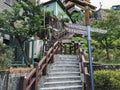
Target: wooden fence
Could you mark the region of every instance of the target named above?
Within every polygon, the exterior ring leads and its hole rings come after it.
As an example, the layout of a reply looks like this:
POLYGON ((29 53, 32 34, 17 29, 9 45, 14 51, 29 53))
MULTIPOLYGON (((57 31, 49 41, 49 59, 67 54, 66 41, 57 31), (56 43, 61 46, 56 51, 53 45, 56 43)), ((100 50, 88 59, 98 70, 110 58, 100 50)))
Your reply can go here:
POLYGON ((45 56, 44 55, 42 59, 41 59, 39 63, 36 63, 35 68, 33 68, 31 72, 27 75, 24 77, 22 77, 23 81, 23 89, 21 90, 37 90, 38 80, 40 75, 43 74, 41 75, 46 75, 47 73, 47 67, 49 63, 49 62, 53 62, 53 57, 56 51, 61 54, 70 54, 77 55, 75 54, 79 55, 80 62, 82 70, 83 75, 84 73, 85 80, 85 84, 84 82, 85 88, 84 90, 90 90, 90 77, 86 63, 89 63, 85 61, 85 60, 82 48, 81 49, 81 45, 82 44, 73 42, 69 43, 61 43, 60 41, 56 41, 58 42, 55 42, 53 46, 49 49, 45 56))
POLYGON ((82 51, 81 43, 78 43, 79 55, 80 60, 81 64, 82 72, 84 75, 84 81, 85 79, 84 86, 84 90, 90 90, 90 85, 91 87, 90 83, 91 85, 90 79, 90 75, 88 71, 89 71, 88 68, 87 63, 88 63, 85 59, 83 49, 82 51))
POLYGON ((46 54, 46 56, 42 56, 44 57, 40 60, 40 62, 36 64, 35 68, 33 68, 31 72, 27 75, 24 77, 22 77, 23 81, 23 89, 21 90, 37 90, 38 78, 40 75, 41 74, 46 75, 47 73, 47 67, 49 62, 51 61, 52 63, 53 57, 53 56, 57 50, 58 48, 59 42, 58 41, 54 43, 54 44, 49 50, 46 54))

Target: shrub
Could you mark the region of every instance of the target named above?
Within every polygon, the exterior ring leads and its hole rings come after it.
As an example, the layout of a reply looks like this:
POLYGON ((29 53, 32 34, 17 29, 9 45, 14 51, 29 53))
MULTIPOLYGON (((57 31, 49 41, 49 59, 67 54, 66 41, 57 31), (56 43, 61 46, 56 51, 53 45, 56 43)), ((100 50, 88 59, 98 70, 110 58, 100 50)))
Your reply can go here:
POLYGON ((95 90, 120 90, 120 69, 118 70, 113 71, 111 70, 100 70, 94 71, 94 76, 95 86, 95 90))
POLYGON ((0 70, 2 70, 6 69, 10 67, 10 64, 14 58, 13 51, 13 49, 9 48, 5 45, 4 46, 1 42, 0 45, 0 70))

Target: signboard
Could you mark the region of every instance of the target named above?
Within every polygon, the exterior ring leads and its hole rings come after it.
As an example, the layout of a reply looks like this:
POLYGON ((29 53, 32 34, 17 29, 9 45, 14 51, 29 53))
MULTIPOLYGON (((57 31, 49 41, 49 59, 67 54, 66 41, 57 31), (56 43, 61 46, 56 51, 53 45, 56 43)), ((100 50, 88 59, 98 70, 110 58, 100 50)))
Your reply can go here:
MULTIPOLYGON (((66 24, 65 23, 66 27, 70 32, 70 29, 72 33, 73 29, 75 30, 79 30, 77 31, 73 31, 75 32, 81 32, 85 31, 86 33, 86 26, 79 25, 75 24, 71 24, 67 23, 66 24)), ((107 33, 107 30, 104 30, 96 28, 91 28, 90 31, 92 32, 96 32, 104 34, 107 33)), ((78 33, 78 34, 79 34, 80 33, 78 33)))
POLYGON ((80 34, 87 35, 86 32, 86 31, 74 29, 70 29, 66 28, 66 29, 69 33, 73 33, 80 34))

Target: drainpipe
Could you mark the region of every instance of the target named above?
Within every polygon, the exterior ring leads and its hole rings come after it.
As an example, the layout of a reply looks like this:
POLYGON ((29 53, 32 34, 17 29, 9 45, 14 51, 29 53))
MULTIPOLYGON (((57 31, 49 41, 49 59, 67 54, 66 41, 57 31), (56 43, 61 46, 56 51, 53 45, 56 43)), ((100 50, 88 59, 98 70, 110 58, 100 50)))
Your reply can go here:
POLYGON ((90 39, 91 41, 90 34, 90 24, 89 11, 89 7, 87 5, 85 8, 85 21, 87 33, 87 37, 88 49, 89 65, 90 69, 90 74, 91 86, 91 90, 94 90, 94 81, 93 72, 92 61, 91 48, 91 44, 90 39))

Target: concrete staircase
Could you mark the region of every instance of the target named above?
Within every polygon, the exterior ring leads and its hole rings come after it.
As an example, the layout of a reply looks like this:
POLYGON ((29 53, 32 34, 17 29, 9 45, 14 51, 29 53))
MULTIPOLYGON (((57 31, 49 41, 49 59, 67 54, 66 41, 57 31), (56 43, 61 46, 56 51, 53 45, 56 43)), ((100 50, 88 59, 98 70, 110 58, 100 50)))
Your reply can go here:
POLYGON ((54 58, 54 62, 53 64, 49 66, 48 72, 48 76, 47 76, 45 81, 43 85, 39 90, 83 90, 82 79, 81 81, 80 67, 79 62, 77 58, 77 56, 73 55, 55 55, 54 58))

